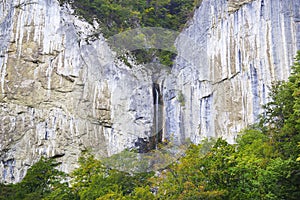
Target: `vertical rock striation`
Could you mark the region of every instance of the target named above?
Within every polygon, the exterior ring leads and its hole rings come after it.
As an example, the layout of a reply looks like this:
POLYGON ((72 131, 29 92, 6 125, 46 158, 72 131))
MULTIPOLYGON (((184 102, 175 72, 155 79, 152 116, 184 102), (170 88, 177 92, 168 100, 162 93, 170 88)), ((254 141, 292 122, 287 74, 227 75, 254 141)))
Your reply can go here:
POLYGON ((88 149, 98 156, 108 156, 140 143, 142 147, 153 140, 174 139, 175 143, 182 143, 188 138, 197 143, 204 137, 223 137, 232 142, 238 130, 256 121, 258 115, 261 111, 261 105, 267 102, 268 88, 273 80, 286 80, 293 62, 292 58, 300 47, 300 2, 296 0, 283 1, 279 0, 244 0, 240 1, 230 0, 204 0, 187 27, 177 39, 178 56, 171 73, 156 66, 138 66, 131 62, 131 68, 116 58, 115 54, 102 36, 95 37, 98 33, 97 23, 93 26, 76 17, 68 5, 60 6, 57 0, 2 0, 0 5, 0 182, 19 182, 24 176, 27 169, 43 155, 57 158, 62 162, 61 169, 68 172, 77 166, 76 162, 82 150, 88 149), (163 122, 158 116, 165 116, 163 122))
POLYGON ((217 136, 226 138, 232 142, 237 132, 246 126, 255 122, 261 111, 261 106, 267 102, 268 88, 274 80, 286 80, 290 72, 290 67, 293 63, 293 57, 300 48, 300 2, 296 0, 283 1, 279 0, 233 1, 222 0, 218 1, 204 0, 188 26, 177 40, 177 45, 179 53, 171 75, 165 81, 166 89, 164 95, 166 118, 166 132, 175 134, 179 141, 189 137, 193 142, 198 142, 205 136, 217 136), (179 93, 184 97, 184 107, 178 103, 179 93))
POLYGON ((57 0, 11 0, 0 2, 0 111, 0 176, 1 182, 17 182, 24 176, 27 168, 39 159, 42 155, 59 158, 62 162, 61 169, 68 172, 74 168, 82 150, 88 149, 100 156, 108 156, 133 146, 138 137, 143 138, 151 135, 153 118, 152 78, 150 71, 146 68, 132 64, 131 69, 123 63, 114 58, 114 54, 103 38, 95 38, 96 28, 72 15, 72 10, 67 6, 60 7, 57 0))

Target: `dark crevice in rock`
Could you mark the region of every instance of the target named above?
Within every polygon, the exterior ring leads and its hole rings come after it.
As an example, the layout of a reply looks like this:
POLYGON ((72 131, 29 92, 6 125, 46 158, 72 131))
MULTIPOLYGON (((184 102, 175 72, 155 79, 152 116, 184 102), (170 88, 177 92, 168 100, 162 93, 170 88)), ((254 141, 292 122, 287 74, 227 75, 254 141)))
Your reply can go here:
POLYGON ((160 85, 156 83, 152 84, 153 104, 153 113, 154 113, 153 117, 153 121, 152 134, 147 138, 138 138, 136 142, 135 141, 135 146, 136 148, 139 153, 146 153, 152 150, 157 149, 158 144, 163 142, 162 141, 162 137, 163 133, 162 127, 163 121, 163 117, 162 110, 163 112, 162 106, 163 104, 162 97, 160 89, 160 85))

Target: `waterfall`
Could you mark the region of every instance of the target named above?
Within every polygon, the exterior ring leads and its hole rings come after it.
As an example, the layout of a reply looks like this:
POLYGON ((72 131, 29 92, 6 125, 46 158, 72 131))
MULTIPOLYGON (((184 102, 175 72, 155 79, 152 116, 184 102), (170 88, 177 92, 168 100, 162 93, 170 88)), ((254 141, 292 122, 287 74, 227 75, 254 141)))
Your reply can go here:
POLYGON ((155 131, 154 133, 155 135, 159 133, 159 120, 158 122, 159 118, 159 93, 157 88, 155 88, 155 93, 156 93, 155 97, 156 97, 154 102, 155 106, 155 131))
POLYGON ((157 148, 157 144, 161 142, 162 140, 162 132, 161 128, 162 122, 161 124, 162 117, 161 108, 160 110, 161 104, 160 94, 159 85, 155 83, 153 85, 153 103, 154 103, 153 107, 154 111, 153 126, 153 130, 152 135, 149 139, 151 144, 151 148, 155 149, 157 148))
POLYGON ((158 144, 162 142, 162 110, 161 108, 162 104, 161 100, 160 95, 159 85, 157 83, 153 83, 152 87, 153 103, 153 124, 151 134, 147 137, 149 138, 140 138, 135 142, 135 146, 137 147, 139 153, 145 153, 157 148, 158 144))

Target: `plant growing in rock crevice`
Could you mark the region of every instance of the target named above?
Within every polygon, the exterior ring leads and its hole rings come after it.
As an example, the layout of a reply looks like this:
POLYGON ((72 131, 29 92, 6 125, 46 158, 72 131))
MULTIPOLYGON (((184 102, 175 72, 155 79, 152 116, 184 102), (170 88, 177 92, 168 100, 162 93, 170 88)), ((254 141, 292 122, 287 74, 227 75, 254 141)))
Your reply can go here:
POLYGON ((179 102, 182 107, 186 106, 185 105, 185 98, 181 90, 178 92, 177 99, 178 103, 179 102))

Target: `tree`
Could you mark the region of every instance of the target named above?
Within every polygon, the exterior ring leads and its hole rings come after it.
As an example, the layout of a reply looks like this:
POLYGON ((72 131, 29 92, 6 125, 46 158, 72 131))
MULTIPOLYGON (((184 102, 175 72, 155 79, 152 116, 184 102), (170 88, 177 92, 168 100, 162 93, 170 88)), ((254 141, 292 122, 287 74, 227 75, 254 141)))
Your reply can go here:
POLYGON ((25 177, 21 182, 14 185, 13 184, 7 185, 0 185, 0 199, 15 200, 27 200, 25 199, 32 200, 39 200, 45 198, 53 192, 57 188, 68 188, 67 182, 64 182, 66 174, 56 169, 59 164, 54 159, 42 157, 40 160, 29 168, 25 177))
POLYGON ((73 180, 72 183, 72 190, 77 191, 79 198, 88 200, 89 199, 121 199, 128 198, 131 196, 139 195, 142 192, 149 196, 149 193, 146 193, 146 190, 137 189, 146 186, 148 183, 148 177, 152 176, 152 173, 145 173, 131 174, 106 167, 100 160, 96 160, 92 155, 86 154, 88 155, 84 155, 79 159, 80 167, 73 172, 71 176, 73 180))
MULTIPOLYGON (((60 0, 61 3, 66 2, 70 3, 73 7, 77 15, 81 16, 87 21, 92 24, 94 20, 97 20, 100 25, 100 30, 104 37, 108 38, 117 34, 131 29, 145 27, 160 27, 177 31, 182 29, 194 11, 194 7, 200 3, 194 0, 150 0, 117 0, 113 1, 107 0, 96 0, 92 1, 88 0, 78 0, 74 1, 70 0, 60 0)), ((175 54, 177 53, 159 49, 137 49, 132 53, 138 64, 150 62, 154 60, 159 60, 161 64, 172 67, 175 54)))
POLYGON ((280 82, 276 83, 272 86, 270 95, 271 101, 264 106, 265 114, 261 118, 261 124, 265 126, 265 133, 269 135, 274 141, 282 156, 286 158, 291 157, 295 158, 299 153, 299 149, 295 148, 300 140, 300 74, 300 51, 298 51, 295 61, 294 65, 291 67, 292 71, 290 76, 287 82, 280 82))
POLYGON ((13 195, 15 192, 14 187, 13 189, 12 185, 8 185, 0 184, 0 200, 7 200, 16 199, 13 196, 13 195))
POLYGON ((178 162, 171 165, 164 171, 162 175, 155 180, 155 184, 158 188, 157 198, 161 199, 224 199, 228 193, 228 192, 224 186, 228 180, 226 169, 230 163, 225 159, 234 152, 234 148, 225 141, 219 138, 217 141, 205 141, 199 145, 192 145, 186 153, 185 157, 181 158, 178 162))

